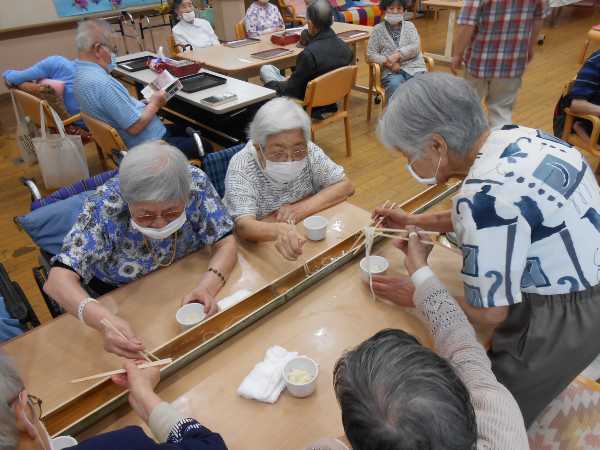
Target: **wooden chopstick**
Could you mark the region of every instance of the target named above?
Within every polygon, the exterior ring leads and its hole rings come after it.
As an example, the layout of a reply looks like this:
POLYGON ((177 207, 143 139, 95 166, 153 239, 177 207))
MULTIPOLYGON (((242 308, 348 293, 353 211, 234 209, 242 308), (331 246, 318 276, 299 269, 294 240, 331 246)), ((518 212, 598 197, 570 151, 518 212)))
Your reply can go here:
MULTIPOLYGON (((123 339, 128 340, 128 338, 119 330, 107 319, 102 319, 101 324, 104 326, 109 328, 123 338, 123 339)), ((148 362, 152 362, 151 356, 155 361, 161 360, 157 356, 149 352, 139 351, 140 355, 148 362)))
MULTIPOLYGON (((355 255, 363 244, 365 239, 364 233, 360 233, 355 240, 352 245, 349 251, 355 255)), ((376 221, 371 219, 370 225, 376 228, 380 226, 384 219, 383 215, 376 221)), ((387 209, 394 209, 398 203, 392 202, 389 208, 386 208, 390 200, 386 200, 382 206, 382 208, 387 209)))
MULTIPOLYGON (((127 372, 125 368, 97 374, 81 378, 75 379, 70 381, 70 383, 77 383, 96 379, 109 377, 113 375, 122 374, 127 372)), ((142 364, 136 367, 143 369, 158 366, 162 366, 167 365, 172 363, 172 359, 167 357, 167 359, 150 362, 142 364)))
MULTIPOLYGON (((303 263, 305 274, 308 276, 310 273, 308 265, 306 262, 303 263)), ((287 220, 287 223, 295 228, 296 226, 296 225, 293 218, 292 220, 291 218, 287 220)))
MULTIPOLYGON (((408 230, 404 229, 382 228, 377 228, 376 232, 377 231, 396 233, 410 233, 408 230)), ((441 234, 438 232, 428 231, 422 230, 418 230, 414 232, 416 232, 419 234, 427 235, 432 236, 438 236, 441 234)))
MULTIPOLYGON (((460 250, 444 245, 436 241, 430 240, 420 240, 421 243, 427 245, 431 245, 440 247, 457 254, 463 254, 460 250)), ((391 234, 383 233, 376 233, 377 236, 387 237, 388 238, 406 241, 410 241, 410 238, 391 234)))

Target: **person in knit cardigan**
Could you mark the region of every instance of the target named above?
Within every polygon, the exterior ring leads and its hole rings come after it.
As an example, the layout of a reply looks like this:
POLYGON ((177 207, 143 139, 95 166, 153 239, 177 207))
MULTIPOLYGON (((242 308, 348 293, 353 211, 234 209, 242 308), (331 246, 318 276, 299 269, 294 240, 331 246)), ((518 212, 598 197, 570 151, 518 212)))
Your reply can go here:
POLYGON ((404 20, 404 15, 408 2, 407 0, 380 0, 380 8, 384 14, 384 20, 373 28, 368 44, 367 53, 367 59, 369 63, 378 63, 382 69, 381 81, 386 93, 386 98, 389 100, 399 85, 406 81, 416 74, 427 71, 421 48, 419 35, 414 23, 404 20))
MULTIPOLYGON (((396 240, 395 245, 406 254, 405 265, 415 286, 414 305, 425 317, 435 344, 435 352, 421 345, 416 338, 401 330, 383 330, 346 353, 337 363, 334 370, 334 388, 341 408, 343 425, 347 439, 353 450, 412 449, 422 448, 446 450, 484 449, 495 450, 529 450, 527 434, 519 407, 509 391, 498 382, 491 369, 491 363, 464 312, 442 283, 428 266, 427 261, 432 246, 424 245, 414 227, 409 227, 409 242, 396 240)), ((308 448, 333 449, 349 448, 340 440, 323 440, 308 448)))

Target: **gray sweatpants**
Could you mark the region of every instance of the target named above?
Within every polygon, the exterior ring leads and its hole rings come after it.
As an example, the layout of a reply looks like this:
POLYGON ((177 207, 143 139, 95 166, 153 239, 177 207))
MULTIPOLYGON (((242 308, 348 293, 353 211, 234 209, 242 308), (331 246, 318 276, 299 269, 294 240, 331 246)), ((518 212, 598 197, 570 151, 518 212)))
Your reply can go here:
POLYGON ((527 428, 535 420, 539 413, 583 371, 600 352, 600 286, 595 286, 584 291, 561 295, 543 296, 535 294, 523 294, 523 302, 510 307, 508 318, 495 332, 488 354, 492 362, 492 369, 499 381, 506 386, 515 398, 521 409, 527 428))

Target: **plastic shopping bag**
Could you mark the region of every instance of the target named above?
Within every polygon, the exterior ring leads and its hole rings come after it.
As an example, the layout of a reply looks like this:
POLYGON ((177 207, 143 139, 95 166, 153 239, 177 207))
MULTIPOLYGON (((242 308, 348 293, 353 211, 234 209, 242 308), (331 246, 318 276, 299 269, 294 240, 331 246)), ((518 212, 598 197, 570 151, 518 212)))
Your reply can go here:
POLYGON ((46 189, 55 189, 89 177, 89 171, 86 156, 80 136, 76 135, 66 135, 62 121, 56 112, 50 107, 51 114, 58 130, 59 134, 50 134, 46 128, 43 105, 40 105, 41 129, 41 136, 32 139, 46 189))

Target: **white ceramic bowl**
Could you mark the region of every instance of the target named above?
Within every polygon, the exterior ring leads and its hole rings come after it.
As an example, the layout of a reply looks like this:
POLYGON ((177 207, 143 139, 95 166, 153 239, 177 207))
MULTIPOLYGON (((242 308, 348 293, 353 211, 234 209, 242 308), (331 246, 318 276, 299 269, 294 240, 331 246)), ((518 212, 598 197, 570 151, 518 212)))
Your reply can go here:
POLYGON ((389 267, 389 263, 385 257, 375 255, 371 255, 369 258, 369 264, 367 264, 367 257, 362 258, 360 262, 361 274, 361 278, 365 283, 369 283, 369 270, 372 275, 382 275, 387 271, 389 267))
POLYGON ((309 396, 316 390, 316 382, 319 370, 318 364, 313 360, 305 356, 300 356, 292 359, 283 367, 283 375, 286 386, 291 395, 295 397, 302 398, 309 396), (311 376, 311 380, 307 383, 301 384, 292 383, 287 376, 295 369, 299 369, 307 372, 311 376))
POLYGON ((190 328, 201 322, 205 319, 206 315, 204 311, 204 305, 199 303, 189 303, 179 308, 176 314, 176 318, 177 322, 183 330, 189 329, 190 328))
POLYGON ((315 241, 319 241, 325 239, 328 225, 328 221, 324 216, 315 215, 304 219, 303 223, 308 239, 315 241))
POLYGON ((78 444, 77 440, 70 436, 59 436, 57 437, 52 439, 52 446, 53 450, 60 450, 64 449, 78 445, 78 444))

